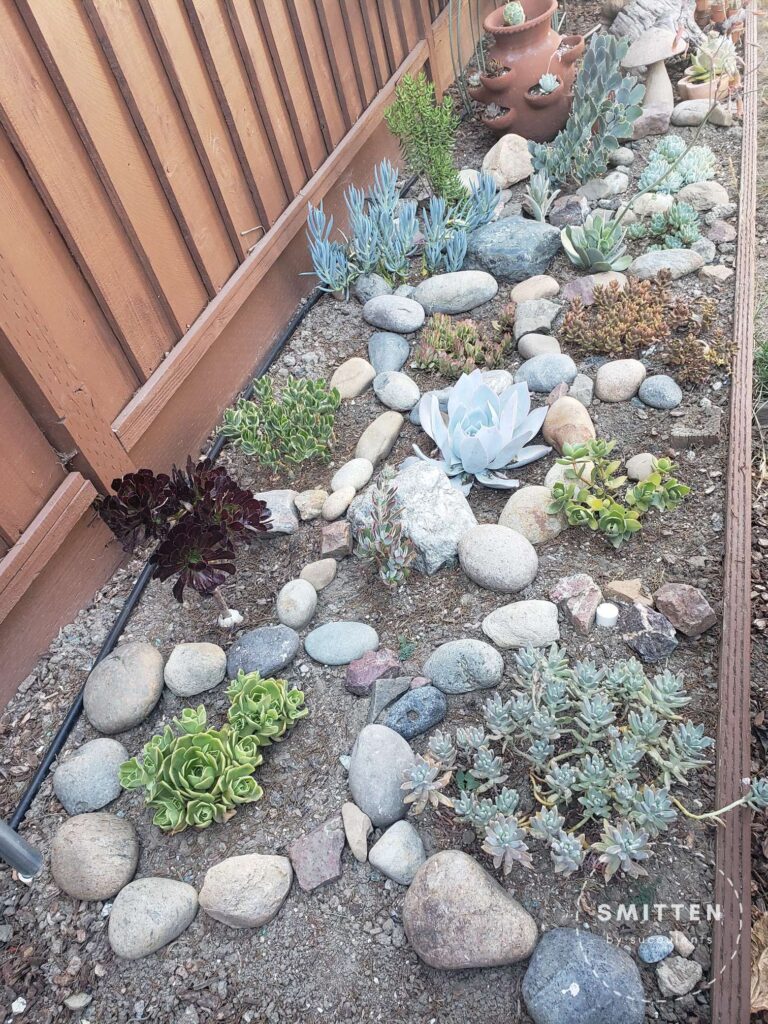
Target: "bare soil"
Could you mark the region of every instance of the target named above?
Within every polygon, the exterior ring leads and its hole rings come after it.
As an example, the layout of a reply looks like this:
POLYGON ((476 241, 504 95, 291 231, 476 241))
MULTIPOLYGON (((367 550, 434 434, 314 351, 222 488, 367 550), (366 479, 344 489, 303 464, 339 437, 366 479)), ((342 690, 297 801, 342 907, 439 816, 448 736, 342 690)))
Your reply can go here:
MULTIPOLYGON (((27 999, 26 1013, 14 1019, 42 1024, 72 1019, 113 1024, 142 1021, 182 1024, 209 1022, 405 1021, 409 1024, 528 1021, 519 994, 524 967, 442 974, 424 966, 406 943, 400 922, 404 891, 346 853, 342 881, 307 895, 295 885, 278 919, 256 932, 233 932, 201 914, 175 943, 142 962, 122 962, 112 955, 106 937, 108 906, 73 901, 58 891, 47 870, 27 888, 0 868, 0 911, 13 936, 0 951, 0 1012, 6 1017, 15 998, 27 999), (91 1006, 74 1016, 61 1003, 78 991, 93 995, 91 1006)), ((348 792, 341 762, 367 718, 367 701, 352 697, 343 687, 344 669, 320 667, 301 654, 284 674, 304 689, 311 712, 284 744, 269 751, 260 774, 266 797, 246 807, 228 824, 168 838, 153 827, 139 793, 125 793, 112 808, 135 823, 143 846, 137 875, 168 875, 200 886, 207 868, 227 856, 249 852, 284 852, 292 840, 337 813, 348 792)), ((539 549, 540 574, 520 598, 546 597, 552 584, 564 575, 586 571, 600 583, 640 576, 650 592, 667 580, 695 583, 721 610, 725 437, 712 447, 679 454, 679 476, 694 492, 677 513, 649 517, 639 539, 617 552, 592 535, 574 529, 539 549)), ((703 903, 712 897, 712 830, 679 822, 666 844, 659 844, 647 879, 606 885, 599 874, 556 880, 539 851, 533 872, 515 871, 503 882, 544 928, 581 921, 631 951, 657 925, 601 925, 594 915, 598 903, 703 903)), ((459 637, 482 637, 480 622, 504 600, 471 584, 457 568, 429 578, 414 574, 405 591, 391 596, 356 559, 346 559, 321 597, 311 629, 328 620, 354 618, 374 625, 385 647, 413 646, 406 669, 415 671, 438 644, 459 637)), ((137 555, 57 639, 0 719, 2 815, 9 815, 86 673, 142 562, 137 555)), ((274 596, 319 553, 320 525, 311 522, 292 537, 268 538, 240 559, 238 581, 226 590, 231 604, 245 614, 245 630, 274 620, 274 596)), ((279 378, 295 373, 328 377, 343 358, 365 354, 369 334, 358 305, 324 298, 309 314, 269 372, 279 378)), ((167 586, 151 583, 121 638, 149 640, 167 656, 177 642, 210 640, 228 647, 234 638, 218 629, 213 608, 193 596, 181 608, 167 586)), ((340 409, 331 466, 304 466, 296 479, 269 478, 254 461, 226 448, 221 460, 242 484, 256 488, 328 486, 334 468, 353 456, 357 438, 381 408, 370 392, 340 409)), ((592 406, 599 436, 617 438, 622 458, 646 450, 666 454, 675 417, 630 403, 592 406)), ((690 717, 716 729, 718 627, 698 639, 682 641, 667 665, 685 674, 691 696, 690 717)), ((65 816, 48 780, 28 815, 21 833, 45 852, 65 816)), ((565 625, 562 638, 572 658, 610 661, 630 655, 619 635, 607 632, 579 638, 565 625)), ((429 853, 448 847, 467 848, 489 866, 472 835, 446 817, 421 818, 420 828, 429 853)), ((740 130, 709 128, 701 138, 719 154, 720 180, 737 195, 740 130)), ((708 1000, 705 992, 648 1008, 648 1020, 707 1021, 708 1000)), ((121 738, 132 753, 182 709, 183 703, 167 691, 149 721, 121 738)), ((464 123, 458 149, 460 166, 476 166, 495 139, 474 121, 464 123)), ((480 721, 483 695, 451 697, 447 727, 480 721)), ((476 487, 470 500, 479 522, 497 522, 506 497, 476 487)), ((688 389, 682 409, 693 409, 704 395, 727 411, 729 388, 723 379, 717 388, 688 389)), ((697 944, 696 958, 709 968, 709 925, 682 920, 680 926, 697 944)), ((388 462, 396 466, 425 435, 408 422, 388 462)), ((710 807, 714 778, 709 769, 701 773, 685 802, 710 807)), ((228 702, 222 688, 204 696, 210 721, 222 722, 228 702)), ((728 286, 717 295, 722 325, 730 328, 734 296, 728 286)), ((554 460, 551 456, 524 470, 524 483, 541 483, 554 460)), ((503 286, 497 300, 472 314, 477 319, 494 318, 509 295, 503 286)), ((83 719, 69 740, 70 749, 97 735, 83 719)), ((561 255, 550 271, 562 284, 573 276, 573 269, 561 255)), ((421 390, 446 384, 440 377, 415 372, 421 390)), ((635 178, 654 141, 636 144, 635 178)), ((643 969, 649 1000, 658 996, 653 969, 643 969)), ((698 293, 701 282, 692 277, 678 286, 687 296, 698 293)), ((591 26, 595 5, 584 5, 581 17, 591 26)), ((595 360, 583 359, 580 368, 594 375, 595 360)))

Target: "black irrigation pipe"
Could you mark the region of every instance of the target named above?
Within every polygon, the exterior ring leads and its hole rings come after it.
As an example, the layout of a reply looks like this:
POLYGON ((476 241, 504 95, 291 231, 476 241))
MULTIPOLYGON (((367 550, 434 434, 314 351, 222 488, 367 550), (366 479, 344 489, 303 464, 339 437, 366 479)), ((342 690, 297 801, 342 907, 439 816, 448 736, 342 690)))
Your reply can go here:
MULTIPOLYGON (((85 684, 75 698, 44 755, 33 777, 25 789, 7 826, 0 822, 0 856, 19 871, 13 842, 8 842, 6 835, 8 829, 16 831, 22 823, 50 770, 63 748, 82 712, 85 684)), ((112 652, 152 577, 154 568, 150 556, 140 572, 115 621, 91 666, 90 672, 112 652)), ((325 293, 317 287, 297 310, 276 339, 265 358, 261 360, 254 372, 254 378, 263 375, 292 336, 305 317, 325 293)), ((220 433, 213 442, 205 456, 216 463, 226 443, 226 438, 220 433)), ((418 178, 414 175, 406 182, 401 191, 401 197, 406 195, 418 178)), ((252 396, 254 384, 253 378, 241 396, 246 399, 252 396)))

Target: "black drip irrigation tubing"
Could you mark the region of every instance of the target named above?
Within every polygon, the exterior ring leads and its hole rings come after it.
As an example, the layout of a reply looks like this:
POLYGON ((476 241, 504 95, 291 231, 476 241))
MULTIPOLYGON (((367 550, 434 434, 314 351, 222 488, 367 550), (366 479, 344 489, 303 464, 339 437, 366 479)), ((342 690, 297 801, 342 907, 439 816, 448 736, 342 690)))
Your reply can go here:
MULTIPOLYGON (((47 776, 82 713, 85 684, 75 698, 44 755, 33 777, 25 789, 8 824, 0 822, 0 857, 4 859, 22 874, 35 874, 30 869, 33 855, 40 855, 26 843, 25 858, 21 863, 19 856, 19 839, 8 832, 16 832, 23 821, 47 776)), ((154 565, 150 556, 135 581, 115 621, 91 666, 90 672, 112 652, 153 575, 154 565)), ((309 312, 325 293, 317 287, 298 309, 279 335, 255 372, 256 378, 266 372, 309 312)), ((227 442, 225 436, 219 433, 205 456, 215 463, 227 442)), ((401 191, 401 197, 406 195, 417 179, 414 175, 406 182, 401 191)), ((245 399, 252 397, 254 384, 253 379, 241 395, 245 399)), ((40 857, 37 870, 43 865, 40 857)))

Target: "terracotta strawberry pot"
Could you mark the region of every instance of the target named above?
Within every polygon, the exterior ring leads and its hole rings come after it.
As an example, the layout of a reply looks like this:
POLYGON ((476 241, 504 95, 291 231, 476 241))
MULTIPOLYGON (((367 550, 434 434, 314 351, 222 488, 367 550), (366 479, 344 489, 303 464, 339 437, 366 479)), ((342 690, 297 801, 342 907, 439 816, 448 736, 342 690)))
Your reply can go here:
POLYGON ((713 24, 719 24, 723 22, 726 16, 725 5, 722 3, 713 2, 710 11, 710 19, 713 24))
POLYGON ((529 105, 535 109, 544 109, 560 102, 560 93, 563 87, 562 81, 558 76, 558 87, 550 93, 536 92, 536 86, 526 92, 526 100, 529 105))
POLYGON ((499 75, 480 75, 480 85, 469 89, 471 97, 479 103, 505 108, 499 116, 482 116, 483 123, 497 134, 515 133, 533 141, 551 141, 564 126, 570 112, 577 60, 584 50, 584 41, 582 36, 561 36, 551 28, 551 19, 557 8, 557 0, 521 0, 527 18, 523 23, 513 26, 505 25, 503 18, 504 7, 497 8, 484 21, 484 30, 495 38, 486 59, 507 70, 499 75), (562 84, 549 96, 533 95, 529 91, 542 75, 547 73, 555 75, 562 84))

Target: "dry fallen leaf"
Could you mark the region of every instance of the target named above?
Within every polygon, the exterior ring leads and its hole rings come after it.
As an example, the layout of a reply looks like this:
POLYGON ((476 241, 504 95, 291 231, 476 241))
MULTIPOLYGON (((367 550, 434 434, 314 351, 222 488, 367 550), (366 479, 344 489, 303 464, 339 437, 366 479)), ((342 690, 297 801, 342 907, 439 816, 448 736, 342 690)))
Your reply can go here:
POLYGON ((764 1010, 768 1010, 768 913, 763 913, 752 926, 751 937, 751 1013, 757 1013, 764 1010))

